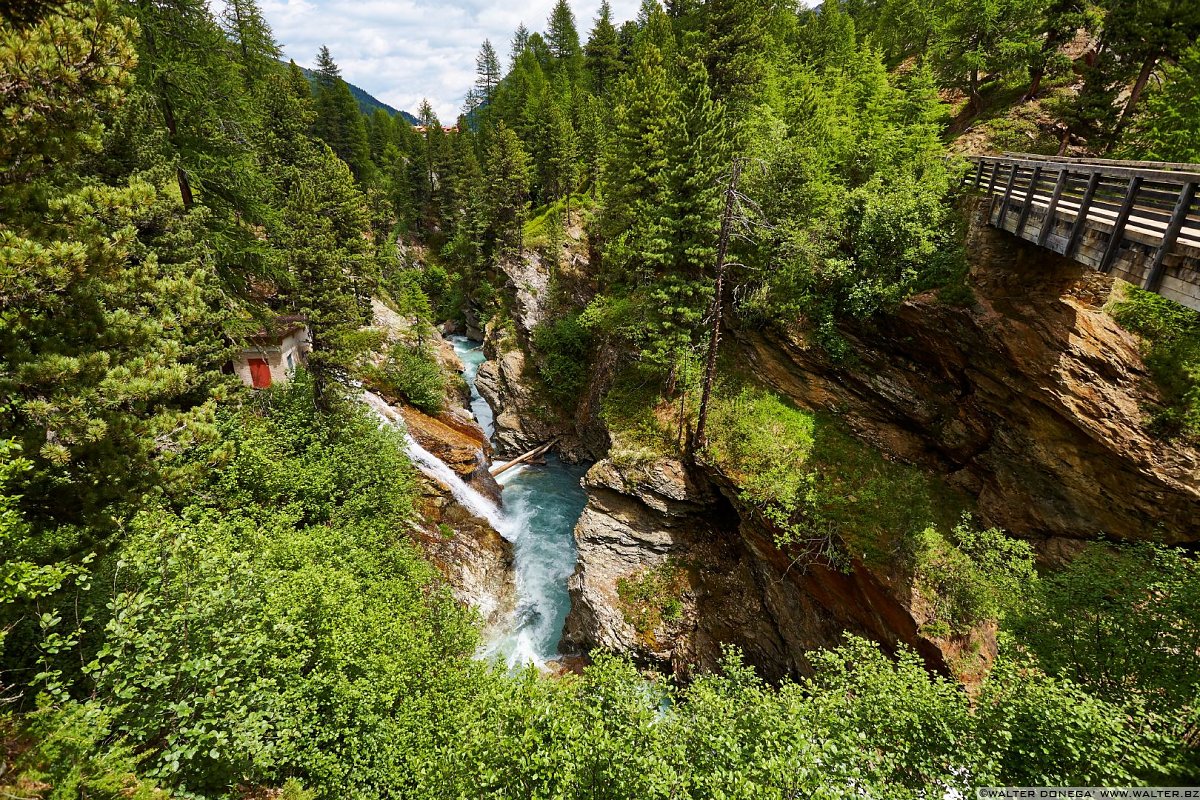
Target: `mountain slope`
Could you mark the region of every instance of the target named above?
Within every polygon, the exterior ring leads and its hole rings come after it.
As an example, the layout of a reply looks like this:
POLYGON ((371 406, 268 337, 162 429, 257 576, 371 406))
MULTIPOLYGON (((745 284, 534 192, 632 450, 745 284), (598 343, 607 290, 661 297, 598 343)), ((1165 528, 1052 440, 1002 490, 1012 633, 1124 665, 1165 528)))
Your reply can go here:
MULTIPOLYGON (((371 114, 377 109, 381 109, 392 115, 401 117, 410 124, 414 125, 418 124, 418 119, 409 112, 397 109, 379 100, 363 89, 347 81, 347 85, 358 104, 361 111, 365 114, 371 114)), ((315 86, 316 80, 316 72, 310 69, 299 67, 310 83, 315 86)))

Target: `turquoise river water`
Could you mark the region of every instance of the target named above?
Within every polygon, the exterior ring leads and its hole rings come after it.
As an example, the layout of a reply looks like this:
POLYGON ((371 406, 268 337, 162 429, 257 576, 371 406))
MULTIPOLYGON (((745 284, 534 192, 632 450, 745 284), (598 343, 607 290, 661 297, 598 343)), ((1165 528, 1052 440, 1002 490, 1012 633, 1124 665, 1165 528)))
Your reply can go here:
MULTIPOLYGON (((579 483, 585 469, 565 464, 551 455, 544 466, 519 466, 499 476, 503 491, 503 507, 486 514, 499 532, 513 544, 517 595, 516 610, 506 624, 486 644, 485 655, 502 659, 512 668, 530 663, 542 666, 557 655, 564 622, 570 607, 566 581, 575 568, 577 555, 573 531, 586 501, 586 495, 579 483)), ((479 367, 485 359, 480 345, 459 335, 449 339, 464 365, 464 376, 471 390, 471 410, 490 439, 494 432, 492 410, 477 391, 475 380, 479 367)))

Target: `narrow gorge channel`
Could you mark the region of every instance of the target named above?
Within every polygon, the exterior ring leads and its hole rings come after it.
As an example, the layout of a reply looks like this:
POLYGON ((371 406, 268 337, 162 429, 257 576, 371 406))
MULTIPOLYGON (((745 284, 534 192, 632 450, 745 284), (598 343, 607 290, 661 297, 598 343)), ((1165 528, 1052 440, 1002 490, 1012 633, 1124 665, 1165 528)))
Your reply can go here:
MULTIPOLYGON (((579 482, 585 470, 548 455, 545 465, 521 465, 500 475, 497 480, 503 488, 503 503, 501 507, 474 490, 431 454, 410 442, 411 456, 430 475, 448 487, 469 511, 486 519, 513 547, 517 606, 508 620, 486 638, 483 656, 500 659, 515 668, 529 663, 542 667, 557 656, 565 619, 571 606, 566 583, 575 568, 577 553, 573 530, 588 499, 579 482)), ((453 336, 450 340, 464 367, 463 375, 470 389, 472 413, 490 441, 494 436, 493 411, 476 389, 476 375, 485 358, 481 345, 461 336, 453 336)))

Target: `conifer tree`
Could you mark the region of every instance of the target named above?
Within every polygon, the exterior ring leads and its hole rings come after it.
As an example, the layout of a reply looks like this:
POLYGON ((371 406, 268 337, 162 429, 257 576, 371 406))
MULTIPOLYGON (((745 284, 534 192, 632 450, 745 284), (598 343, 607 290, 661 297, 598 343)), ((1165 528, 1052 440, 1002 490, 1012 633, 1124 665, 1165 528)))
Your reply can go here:
POLYGON ((580 54, 580 42, 573 13, 567 0, 556 0, 548 21, 546 40, 548 46, 553 57, 564 62, 568 62, 578 58, 580 54))
POLYGON ((510 46, 510 70, 515 67, 516 62, 527 49, 529 45, 530 32, 522 21, 514 33, 510 46))
POLYGON ((586 45, 586 65, 590 78, 593 93, 604 96, 621 67, 620 52, 617 31, 611 20, 611 7, 608 0, 602 0, 598 17, 586 45))
POLYGON ((370 159, 370 150, 365 118, 327 48, 323 46, 319 52, 315 104, 314 134, 328 145, 336 155, 349 165, 356 178, 365 181, 373 175, 373 165, 370 159))
POLYGON ((671 222, 670 218, 672 169, 670 142, 671 130, 678 118, 677 99, 660 51, 652 43, 641 47, 640 60, 623 83, 620 102, 615 110, 615 123, 611 147, 604 171, 606 198, 604 213, 605 268, 615 270, 614 278, 634 284, 653 280, 671 267, 671 222))
POLYGON ((234 44, 244 79, 248 87, 256 87, 271 73, 277 71, 277 63, 281 50, 263 16, 256 0, 227 0, 220 18, 224 29, 234 44))
POLYGON ((362 300, 370 297, 379 277, 370 241, 363 235, 370 230, 370 214, 365 198, 356 186, 347 165, 324 147, 314 152, 289 193, 284 215, 288 222, 281 232, 281 246, 286 250, 293 279, 288 294, 293 310, 306 316, 312 333, 313 350, 308 361, 322 402, 328 402, 336 384, 345 382, 352 366, 368 344, 359 329, 367 322, 362 300))
MULTIPOLYGON (((214 210, 216 223, 226 225, 225 240, 235 243, 234 249, 244 251, 247 243, 232 221, 242 219, 257 222, 268 213, 259 200, 263 191, 263 178, 254 167, 254 154, 247 145, 252 138, 253 114, 237 77, 239 70, 225 36, 203 0, 139 0, 128 7, 140 26, 138 84, 154 98, 159 125, 166 132, 164 157, 175 166, 178 187, 185 209, 200 203, 214 210)), ((224 254, 229 258, 237 258, 233 251, 224 254)))
MULTIPOLYGON (((554 98, 546 97, 545 137, 546 145, 543 162, 540 166, 541 182, 547 202, 553 202, 569 196, 576 186, 577 172, 576 167, 578 154, 576 135, 568 115, 559 102, 555 102, 554 98)), ((565 213, 569 215, 569 204, 565 213)))
POLYGON ((476 82, 475 87, 483 101, 490 103, 501 76, 499 60, 494 48, 489 40, 485 39, 476 58, 476 82))
POLYGON ((214 361, 222 356, 212 304, 216 286, 211 258, 200 252, 181 253, 203 230, 172 193, 174 175, 158 166, 167 190, 138 177, 111 187, 86 179, 83 156, 99 149, 105 118, 124 102, 132 82, 134 25, 118 16, 115 3, 102 0, 93 4, 67 4, 34 19, 27 28, 0 22, 0 88, 8 122, 0 132, 0 396, 0 440, 16 439, 33 464, 25 497, 33 523, 90 523, 98 536, 109 532, 114 512, 135 502, 141 491, 159 481, 166 458, 206 431, 203 385, 217 378, 214 361))
POLYGON ((523 230, 528 208, 528 179, 529 171, 527 155, 517 135, 502 122, 498 126, 486 159, 486 203, 489 230, 498 252, 502 254, 519 251, 522 243, 523 230))
POLYGON ((724 103, 735 121, 741 120, 748 115, 756 102, 766 73, 766 59, 765 55, 767 23, 766 5, 756 0, 710 0, 704 4, 704 15, 708 40, 705 55, 705 64, 712 83, 714 98, 724 103))

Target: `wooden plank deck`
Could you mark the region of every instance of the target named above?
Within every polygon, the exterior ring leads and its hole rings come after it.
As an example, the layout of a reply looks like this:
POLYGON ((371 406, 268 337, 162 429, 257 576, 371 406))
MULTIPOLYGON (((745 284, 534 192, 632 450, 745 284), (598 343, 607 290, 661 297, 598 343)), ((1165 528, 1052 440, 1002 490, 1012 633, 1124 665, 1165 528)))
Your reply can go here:
POLYGON ((1200 165, 1054 157, 1009 153, 999 156, 968 156, 973 165, 962 181, 992 196, 989 223, 1045 248, 1196 309, 1200 308, 1200 165))

